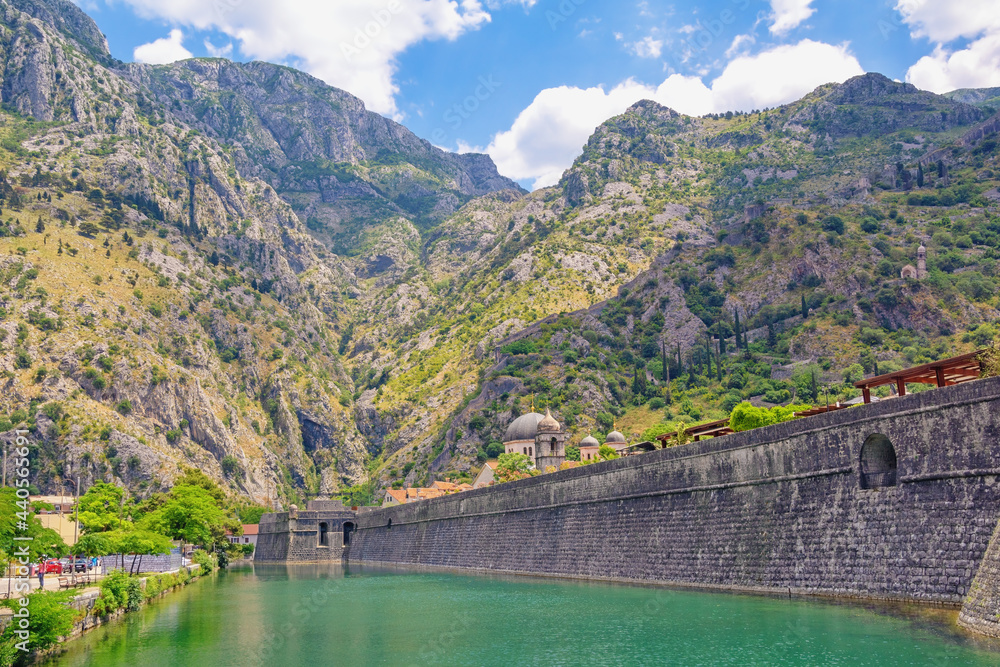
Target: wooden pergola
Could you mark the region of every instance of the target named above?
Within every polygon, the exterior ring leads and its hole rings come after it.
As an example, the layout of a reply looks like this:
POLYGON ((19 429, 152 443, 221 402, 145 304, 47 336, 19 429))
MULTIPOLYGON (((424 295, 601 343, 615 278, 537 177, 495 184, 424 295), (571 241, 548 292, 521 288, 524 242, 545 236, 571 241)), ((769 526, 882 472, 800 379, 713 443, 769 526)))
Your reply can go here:
POLYGON ((865 404, 871 403, 871 390, 879 386, 894 385, 898 396, 905 396, 907 383, 929 384, 944 387, 977 379, 981 376, 981 366, 980 357, 984 350, 974 352, 862 380, 855 383, 855 387, 862 389, 865 404))

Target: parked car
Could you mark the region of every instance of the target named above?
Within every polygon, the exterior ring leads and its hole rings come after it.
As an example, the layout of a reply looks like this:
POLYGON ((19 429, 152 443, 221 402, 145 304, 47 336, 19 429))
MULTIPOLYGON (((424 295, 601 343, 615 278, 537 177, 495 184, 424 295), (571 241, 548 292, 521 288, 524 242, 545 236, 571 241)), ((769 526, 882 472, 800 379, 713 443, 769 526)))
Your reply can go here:
POLYGON ((76 572, 87 572, 90 568, 90 562, 87 558, 79 557, 74 560, 73 565, 73 570, 76 572))
POLYGON ((60 561, 56 559, 50 559, 41 564, 40 563, 40 568, 44 568, 44 574, 63 574, 63 567, 60 561))

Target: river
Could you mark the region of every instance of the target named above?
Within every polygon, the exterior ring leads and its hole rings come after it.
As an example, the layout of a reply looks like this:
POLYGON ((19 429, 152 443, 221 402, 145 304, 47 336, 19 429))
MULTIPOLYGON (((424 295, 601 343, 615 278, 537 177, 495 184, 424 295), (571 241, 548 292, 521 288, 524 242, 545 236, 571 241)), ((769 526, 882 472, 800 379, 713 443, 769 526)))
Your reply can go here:
POLYGON ((963 635, 953 626, 955 612, 672 590, 557 580, 476 576, 332 566, 245 566, 201 580, 66 645, 67 651, 48 663, 65 667, 283 665, 616 665, 998 665, 998 647, 963 635))

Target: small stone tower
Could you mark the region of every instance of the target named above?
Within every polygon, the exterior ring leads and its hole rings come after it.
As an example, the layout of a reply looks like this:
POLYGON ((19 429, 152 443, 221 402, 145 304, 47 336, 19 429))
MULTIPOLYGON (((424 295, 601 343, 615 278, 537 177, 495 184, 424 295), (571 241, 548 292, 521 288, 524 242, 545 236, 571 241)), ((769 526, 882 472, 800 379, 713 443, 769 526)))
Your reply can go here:
POLYGON ((927 277, 926 258, 926 248, 922 243, 917 250, 917 259, 916 276, 919 281, 927 277))
POLYGON ((544 418, 538 422, 535 444, 535 454, 536 468, 543 473, 547 467, 551 466, 558 469, 565 460, 565 442, 567 435, 561 428, 559 423, 553 418, 548 408, 544 418))

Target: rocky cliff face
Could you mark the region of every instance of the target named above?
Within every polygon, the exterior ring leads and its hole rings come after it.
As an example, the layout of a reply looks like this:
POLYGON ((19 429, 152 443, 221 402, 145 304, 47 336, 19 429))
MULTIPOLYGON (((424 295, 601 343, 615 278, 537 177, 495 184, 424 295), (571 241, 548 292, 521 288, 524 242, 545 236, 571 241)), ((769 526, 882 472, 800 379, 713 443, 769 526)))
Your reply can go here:
POLYGON ((819 89, 795 104, 755 113, 693 119, 647 101, 600 126, 559 186, 527 194, 499 175, 487 156, 445 154, 391 121, 369 112, 352 96, 286 67, 201 58, 158 68, 113 62, 94 23, 69 2, 1 1, 2 96, 8 110, 0 115, 0 368, 0 427, 29 424, 36 439, 35 483, 49 491, 71 477, 118 479, 140 493, 169 483, 181 466, 192 464, 262 503, 362 486, 361 493, 397 482, 426 483, 437 474, 466 474, 533 395, 580 436, 620 419, 636 430, 679 415, 712 415, 735 398, 782 398, 798 368, 813 361, 830 384, 857 362, 904 363, 978 341, 997 318, 995 249, 996 142, 988 111, 871 75, 819 89), (921 241, 930 247, 932 278, 915 284, 897 278, 921 241), (758 347, 732 357, 736 314, 758 347), (669 391, 656 364, 668 350, 675 386, 669 391), (670 418, 651 399, 676 401, 670 418), (709 336, 719 357, 708 374, 709 336))

